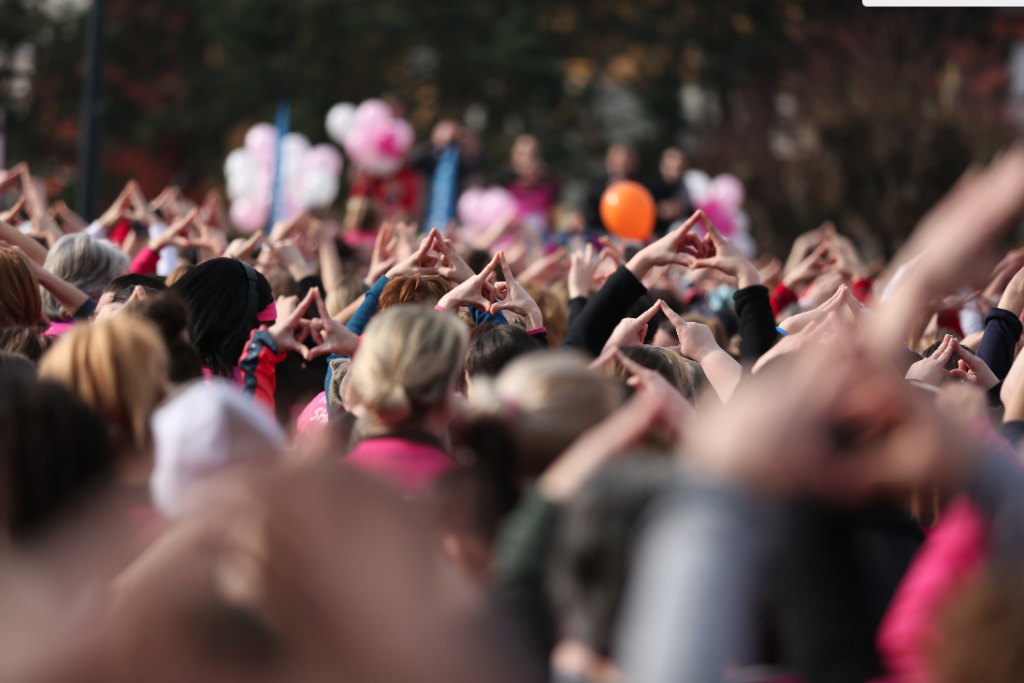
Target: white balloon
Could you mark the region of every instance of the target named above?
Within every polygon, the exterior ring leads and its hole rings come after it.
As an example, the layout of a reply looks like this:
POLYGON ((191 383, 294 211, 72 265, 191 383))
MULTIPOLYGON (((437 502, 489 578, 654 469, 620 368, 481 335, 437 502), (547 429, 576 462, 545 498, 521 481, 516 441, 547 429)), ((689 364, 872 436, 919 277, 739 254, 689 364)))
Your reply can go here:
POLYGON ((355 123, 356 113, 356 105, 349 102, 342 102, 333 106, 328 112, 325 119, 325 128, 329 136, 336 142, 343 145, 346 137, 351 130, 355 123))
POLYGON ((338 196, 340 188, 340 182, 337 175, 321 171, 306 172, 302 180, 302 199, 301 203, 304 208, 316 209, 330 206, 338 196))
POLYGON ((703 171, 698 169, 692 169, 685 172, 683 178, 683 182, 691 201, 695 205, 702 204, 709 196, 712 181, 709 175, 703 171))
POLYGON ((246 198, 250 199, 254 198, 258 188, 258 170, 256 160, 246 148, 238 148, 229 153, 225 160, 224 169, 228 195, 231 200, 246 198))

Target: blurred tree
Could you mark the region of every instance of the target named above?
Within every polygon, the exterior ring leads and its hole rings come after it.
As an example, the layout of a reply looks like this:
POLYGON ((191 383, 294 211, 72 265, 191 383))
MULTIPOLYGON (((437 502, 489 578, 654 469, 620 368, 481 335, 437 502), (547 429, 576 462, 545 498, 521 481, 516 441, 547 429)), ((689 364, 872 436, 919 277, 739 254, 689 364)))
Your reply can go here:
MULTIPOLYGON (((316 141, 324 140, 323 116, 334 102, 388 94, 402 101, 422 139, 440 116, 467 118, 479 129, 491 167, 503 162, 514 134, 527 130, 541 137, 548 159, 572 178, 593 172, 607 142, 625 139, 639 148, 646 173, 653 173, 661 147, 683 144, 695 165, 714 173, 730 170, 746 181, 755 235, 762 245, 780 251, 798 234, 830 216, 874 253, 888 253, 971 159, 983 157, 1010 138, 1004 122, 1007 49, 1016 34, 991 10, 870 10, 856 0, 812 3, 802 0, 511 0, 507 2, 391 0, 109 0, 105 194, 111 197, 127 177, 138 177, 150 194, 171 181, 194 193, 221 182, 221 161, 253 122, 272 119, 274 101, 285 95, 293 100, 293 127, 316 141)), ((45 13, 45 2, 0 0, 0 42, 29 39, 38 47, 32 104, 9 118, 9 159, 25 159, 69 188, 74 183, 83 32, 80 15, 45 13)))

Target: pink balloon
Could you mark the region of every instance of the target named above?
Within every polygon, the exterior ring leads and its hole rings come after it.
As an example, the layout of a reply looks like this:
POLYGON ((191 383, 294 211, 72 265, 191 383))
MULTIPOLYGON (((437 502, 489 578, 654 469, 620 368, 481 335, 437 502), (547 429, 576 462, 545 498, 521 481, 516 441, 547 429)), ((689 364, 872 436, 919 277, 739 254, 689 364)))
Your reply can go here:
POLYGON ((253 232, 264 227, 269 217, 269 207, 244 198, 240 198, 231 203, 229 213, 231 221, 240 232, 253 232))
POLYGON ((474 187, 466 190, 460 197, 457 204, 457 211, 460 221, 465 225, 472 228, 480 227, 479 215, 479 207, 485 191, 481 188, 474 187))
POLYGON ((407 121, 403 119, 392 119, 390 135, 388 141, 388 148, 381 150, 390 155, 397 157, 404 157, 412 145, 415 139, 415 132, 411 124, 407 121))
POLYGON ((277 137, 276 127, 264 122, 255 124, 247 132, 244 140, 245 146, 261 164, 272 164, 276 155, 277 137))
POLYGON ((341 154, 335 146, 324 143, 313 146, 305 155, 303 161, 303 168, 309 171, 322 170, 334 175, 339 175, 343 169, 344 165, 344 161, 341 154))
POLYGON ((733 216, 734 209, 715 199, 711 199, 698 206, 699 209, 703 210, 707 217, 722 234, 728 237, 734 234, 735 230, 735 224, 733 216))
POLYGON ((499 222, 510 220, 517 215, 517 203, 514 196, 506 189, 499 187, 492 187, 487 189, 473 188, 466 190, 460 198, 457 207, 461 222, 472 229, 486 228, 499 222))
POLYGON ((709 190, 709 198, 729 207, 738 208, 742 205, 745 198, 745 189, 743 183, 735 175, 724 173, 715 177, 712 181, 709 190))
POLYGON ((371 98, 363 101, 356 109, 355 118, 357 128, 360 123, 372 121, 385 121, 391 119, 393 115, 390 106, 380 99, 371 98))

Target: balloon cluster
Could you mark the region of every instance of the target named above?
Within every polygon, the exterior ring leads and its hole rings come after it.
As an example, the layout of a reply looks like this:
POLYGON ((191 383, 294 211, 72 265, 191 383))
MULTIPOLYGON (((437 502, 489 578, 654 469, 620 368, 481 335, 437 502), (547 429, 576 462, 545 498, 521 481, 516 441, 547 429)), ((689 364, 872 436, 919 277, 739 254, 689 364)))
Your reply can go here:
POLYGON ((470 233, 479 233, 500 222, 510 221, 517 216, 518 204, 513 194, 503 187, 494 186, 487 188, 476 187, 465 190, 460 197, 457 204, 458 217, 464 229, 470 233))
POLYGON ((348 102, 337 103, 327 112, 325 127, 329 136, 343 146, 351 161, 358 167, 380 177, 393 176, 404 164, 406 155, 415 140, 415 131, 408 121, 394 116, 390 107, 384 101, 377 99, 367 99, 358 106, 348 102))
POLYGON ((721 233, 730 239, 743 254, 751 258, 756 255, 756 244, 749 232, 750 226, 750 217, 741 208, 745 198, 745 189, 743 183, 733 175, 725 173, 717 175, 713 179, 704 171, 693 169, 684 174, 683 182, 694 208, 702 210, 721 233))
POLYGON ((278 145, 278 130, 270 123, 258 123, 251 127, 245 135, 244 146, 231 151, 225 161, 224 168, 228 195, 231 202, 229 214, 232 221, 239 230, 253 232, 265 226, 269 220, 274 188, 274 168, 279 147, 281 155, 280 173, 282 208, 282 217, 288 218, 301 209, 317 209, 332 205, 340 190, 340 175, 344 163, 341 154, 332 144, 312 145, 306 136, 295 132, 285 134, 278 145))

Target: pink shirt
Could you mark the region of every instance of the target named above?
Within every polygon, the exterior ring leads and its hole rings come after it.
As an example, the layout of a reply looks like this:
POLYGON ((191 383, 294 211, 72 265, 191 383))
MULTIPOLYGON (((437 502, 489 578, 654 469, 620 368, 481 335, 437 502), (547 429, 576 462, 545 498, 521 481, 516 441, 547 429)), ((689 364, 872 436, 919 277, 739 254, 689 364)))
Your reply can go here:
POLYGON ((455 466, 445 453, 436 446, 395 436, 364 438, 341 462, 373 474, 389 482, 407 494, 416 494, 422 491, 441 475, 455 466))

